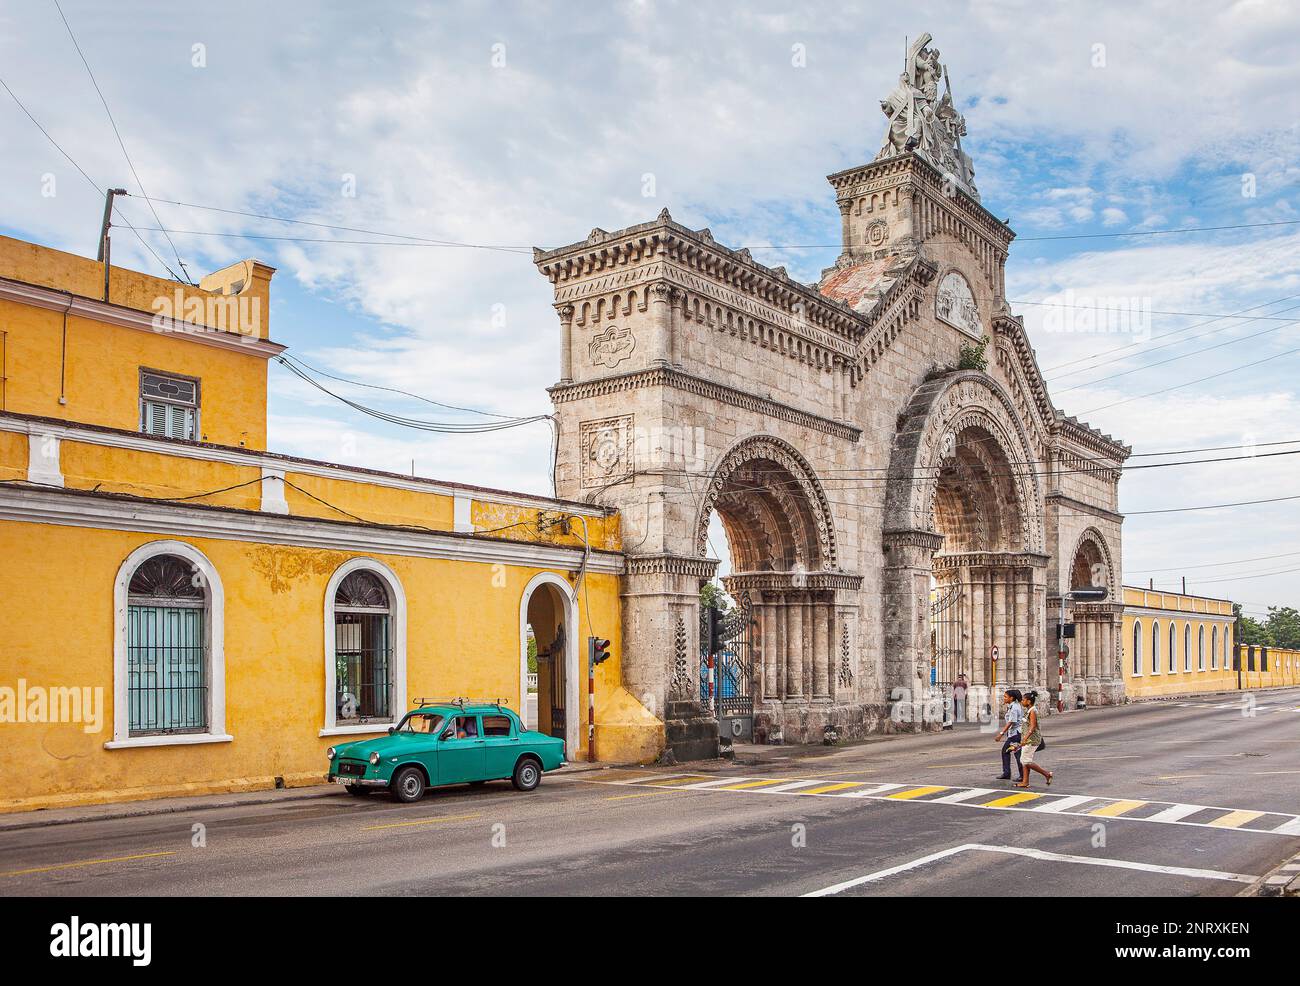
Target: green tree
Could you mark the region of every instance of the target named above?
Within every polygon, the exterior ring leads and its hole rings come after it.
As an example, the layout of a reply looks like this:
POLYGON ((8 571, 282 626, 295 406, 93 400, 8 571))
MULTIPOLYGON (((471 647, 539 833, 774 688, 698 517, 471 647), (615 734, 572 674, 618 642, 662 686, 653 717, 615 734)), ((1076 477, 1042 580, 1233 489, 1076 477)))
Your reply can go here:
POLYGON ((1234 604, 1233 608, 1237 623, 1236 632, 1236 639, 1239 644, 1257 646, 1270 646, 1274 645, 1270 629, 1266 624, 1244 615, 1240 604, 1234 604))
POLYGON ((1290 606, 1278 607, 1270 606, 1264 624, 1271 639, 1271 645, 1286 648, 1300 648, 1300 612, 1290 606))
POLYGON ((710 581, 703 585, 700 592, 700 604, 703 609, 714 605, 724 613, 731 611, 731 605, 721 585, 716 582, 710 581))

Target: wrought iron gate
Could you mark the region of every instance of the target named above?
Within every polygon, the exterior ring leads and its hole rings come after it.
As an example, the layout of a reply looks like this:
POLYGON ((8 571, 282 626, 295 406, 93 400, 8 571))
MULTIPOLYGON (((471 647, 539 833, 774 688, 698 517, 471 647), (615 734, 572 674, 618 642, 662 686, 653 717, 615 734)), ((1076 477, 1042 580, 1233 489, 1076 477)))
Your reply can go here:
POLYGON ((931 697, 943 699, 944 721, 950 720, 951 688, 958 672, 966 669, 962 665, 963 646, 962 603, 963 585, 958 581, 937 584, 931 595, 930 616, 931 643, 929 684, 931 697))
POLYGON ((726 738, 748 742, 752 741, 754 706, 754 665, 752 643, 756 621, 750 596, 745 592, 737 601, 736 607, 722 617, 721 626, 714 632, 713 618, 708 609, 701 607, 700 628, 701 700, 718 719, 720 732, 726 738))

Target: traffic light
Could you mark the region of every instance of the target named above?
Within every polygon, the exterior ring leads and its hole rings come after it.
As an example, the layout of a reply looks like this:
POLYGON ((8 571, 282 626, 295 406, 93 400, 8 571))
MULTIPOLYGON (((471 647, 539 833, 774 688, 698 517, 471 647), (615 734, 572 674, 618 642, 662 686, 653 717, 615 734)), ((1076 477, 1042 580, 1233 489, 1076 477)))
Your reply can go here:
POLYGON ((715 606, 711 606, 708 611, 709 615, 708 625, 709 629, 708 654, 718 654, 724 652, 726 643, 725 630, 726 616, 722 610, 715 606))
POLYGON ((610 640, 593 636, 588 637, 588 651, 589 665, 593 667, 605 661, 611 656, 609 650, 611 644, 610 640))

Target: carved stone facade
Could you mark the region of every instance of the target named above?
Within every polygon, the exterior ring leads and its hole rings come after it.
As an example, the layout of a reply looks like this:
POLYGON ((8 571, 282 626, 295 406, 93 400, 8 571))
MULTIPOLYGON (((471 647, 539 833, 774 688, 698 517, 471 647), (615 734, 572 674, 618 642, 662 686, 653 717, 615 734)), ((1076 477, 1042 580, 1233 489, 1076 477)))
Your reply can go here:
MULTIPOLYGON (((1077 569, 1119 591, 1120 535, 1116 485, 1128 448, 1064 416, 1053 407, 1022 323, 1005 302, 1004 269, 1013 232, 980 205, 969 178, 953 183, 930 154, 903 148, 829 177, 841 210, 843 251, 817 284, 806 285, 660 213, 656 220, 534 255, 537 267, 553 286, 562 339, 559 381, 550 391, 560 426, 557 493, 619 508, 628 563, 623 595, 624 684, 652 710, 697 686, 698 588, 717 569, 707 531, 713 513, 721 517, 732 552, 728 591, 749 593, 758 623, 752 636, 755 702, 763 726, 793 740, 820 738, 822 726, 835 725, 843 735, 916 725, 918 717, 900 714, 964 671, 975 684, 1057 687, 1056 606, 1083 552, 1090 564, 1077 569), (956 645, 937 658, 932 598, 945 587, 961 603, 956 645), (989 339, 987 371, 957 370, 960 349, 976 336, 989 339)), ((1061 696, 1068 704, 1081 688, 1090 702, 1121 700, 1116 617, 1103 603, 1073 614, 1091 625, 1085 653, 1073 652, 1061 696)), ((912 55, 923 93, 946 77, 927 36, 912 55)))

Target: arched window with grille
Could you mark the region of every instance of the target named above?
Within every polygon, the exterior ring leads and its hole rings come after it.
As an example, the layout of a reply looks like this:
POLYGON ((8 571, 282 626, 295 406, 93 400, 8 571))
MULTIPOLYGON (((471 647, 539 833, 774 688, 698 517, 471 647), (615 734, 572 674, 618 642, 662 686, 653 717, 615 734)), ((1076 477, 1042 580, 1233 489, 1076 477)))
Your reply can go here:
POLYGON ((347 732, 376 732, 400 718, 405 710, 405 600, 398 578, 388 567, 370 559, 352 559, 337 570, 326 588, 326 704, 324 733, 347 732))
POLYGON ((1153 674, 1161 674, 1161 661, 1160 648, 1161 642, 1159 621, 1153 621, 1152 628, 1151 645, 1152 649, 1151 660, 1151 668, 1153 674))
POLYGON ((1197 654, 1197 671, 1206 671, 1205 636, 1205 628, 1203 624, 1198 627, 1197 654))
POLYGON ((1171 620, 1169 627, 1168 652, 1168 671, 1174 674, 1177 670, 1177 641, 1176 626, 1175 622, 1171 620))
POLYGON ((200 551, 187 543, 168 540, 148 543, 133 551, 120 567, 114 589, 114 711, 113 740, 105 745, 110 748, 230 741, 225 733, 224 630, 224 593, 215 567, 200 551))
POLYGON ((1210 666, 1211 670, 1217 670, 1218 666, 1219 630, 1216 624, 1212 629, 1211 635, 1210 658, 1210 666))
POLYGON ((1132 667, 1132 674, 1135 676, 1142 676, 1142 627, 1140 621, 1135 620, 1132 633, 1132 653, 1131 657, 1132 667))
POLYGON ((1183 651, 1184 665, 1184 672, 1191 672, 1192 668, 1191 639, 1191 629, 1190 622, 1185 624, 1184 631, 1183 651))

